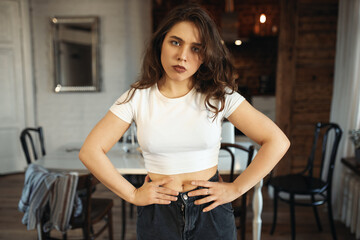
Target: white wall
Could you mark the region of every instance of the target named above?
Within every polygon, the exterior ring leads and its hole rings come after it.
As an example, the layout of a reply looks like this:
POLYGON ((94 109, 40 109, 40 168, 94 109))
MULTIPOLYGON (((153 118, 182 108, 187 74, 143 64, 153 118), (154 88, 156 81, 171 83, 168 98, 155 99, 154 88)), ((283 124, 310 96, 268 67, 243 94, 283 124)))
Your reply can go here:
POLYGON ((341 194, 345 187, 341 181, 344 169, 344 165, 340 162, 342 157, 351 157, 355 155, 354 146, 349 137, 349 130, 360 128, 360 73, 359 69, 360 61, 360 1, 356 0, 350 0, 348 1, 339 1, 339 6, 337 30, 337 40, 335 65, 334 86, 331 109, 330 120, 339 124, 343 131, 342 139, 340 143, 336 160, 333 179, 333 191, 332 193, 335 218, 338 218, 342 207, 340 198, 341 194))
POLYGON ((50 151, 69 142, 83 142, 87 135, 95 124, 102 118, 112 104, 124 91, 128 89, 130 84, 135 81, 139 73, 145 44, 151 33, 151 9, 150 0, 75 0, 58 0, 54 1, 42 0, 30 0, 33 48, 36 91, 36 124, 44 127, 46 143, 46 149, 50 151), (100 75, 102 79, 101 92, 97 93, 57 93, 53 91, 54 80, 52 70, 50 42, 50 16, 83 16, 85 15, 96 15, 100 17, 100 60, 101 68, 100 75))

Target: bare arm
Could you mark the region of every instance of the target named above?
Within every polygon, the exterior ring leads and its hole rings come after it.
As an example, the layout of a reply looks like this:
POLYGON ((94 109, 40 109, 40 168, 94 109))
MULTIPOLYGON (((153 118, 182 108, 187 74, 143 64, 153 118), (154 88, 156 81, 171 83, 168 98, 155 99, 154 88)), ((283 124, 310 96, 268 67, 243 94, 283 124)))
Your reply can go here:
POLYGON ((115 168, 109 159, 106 154, 128 129, 130 124, 122 120, 109 111, 104 118, 100 120, 87 137, 79 153, 79 158, 94 176, 107 187, 116 194, 127 201, 137 205, 146 205, 154 203, 163 204, 167 204, 177 199, 169 195, 177 195, 177 192, 161 187, 164 184, 172 180, 169 178, 154 182, 149 182, 147 177, 147 180, 141 188, 137 189, 124 178, 121 175, 115 168))
POLYGON ((290 142, 284 133, 278 127, 274 122, 258 111, 245 101, 238 108, 228 119, 234 124, 234 126, 244 133, 248 137, 260 145, 262 146, 249 166, 234 182, 237 185, 240 195, 246 192, 267 175, 283 157, 290 146, 290 142))
POLYGON ((194 181, 193 184, 197 186, 202 186, 208 188, 192 192, 191 196, 200 195, 209 195, 209 196, 195 202, 197 204, 203 204, 208 202, 215 201, 203 211, 208 211, 221 204, 232 201, 246 192, 256 184, 269 173, 284 155, 290 146, 290 142, 283 132, 279 129, 275 123, 254 108, 245 100, 229 117, 228 120, 238 129, 251 139, 262 146, 247 169, 242 174, 237 177, 233 183, 213 183, 205 181, 194 181), (210 196, 208 193, 208 189, 210 190, 210 196))

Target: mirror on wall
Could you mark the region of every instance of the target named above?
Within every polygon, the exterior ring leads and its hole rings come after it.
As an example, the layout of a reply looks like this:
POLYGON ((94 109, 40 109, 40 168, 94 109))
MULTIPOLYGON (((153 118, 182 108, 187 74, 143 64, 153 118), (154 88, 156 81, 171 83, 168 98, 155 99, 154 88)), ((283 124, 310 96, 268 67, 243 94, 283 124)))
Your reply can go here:
POLYGON ((88 91, 93 92, 100 91, 99 70, 99 33, 99 18, 91 16, 92 17, 55 17, 51 18, 52 32, 52 47, 55 81, 54 92, 81 92, 88 91))

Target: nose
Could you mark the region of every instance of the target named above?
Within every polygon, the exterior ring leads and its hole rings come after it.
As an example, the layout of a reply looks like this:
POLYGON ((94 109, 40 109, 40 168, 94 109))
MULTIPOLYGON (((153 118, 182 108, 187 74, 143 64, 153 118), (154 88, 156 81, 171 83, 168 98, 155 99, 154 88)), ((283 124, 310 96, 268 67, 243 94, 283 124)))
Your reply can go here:
POLYGON ((181 47, 183 48, 179 48, 177 59, 179 61, 187 61, 187 55, 186 51, 187 51, 185 47, 181 47))

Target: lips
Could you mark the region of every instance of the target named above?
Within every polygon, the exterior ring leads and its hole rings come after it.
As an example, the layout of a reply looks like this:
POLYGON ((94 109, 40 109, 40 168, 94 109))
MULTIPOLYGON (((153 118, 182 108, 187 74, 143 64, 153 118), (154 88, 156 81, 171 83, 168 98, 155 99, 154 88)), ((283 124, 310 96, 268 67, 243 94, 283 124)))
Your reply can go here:
POLYGON ((175 71, 179 73, 182 73, 186 71, 186 68, 182 66, 178 65, 173 65, 175 66, 172 66, 175 71))

